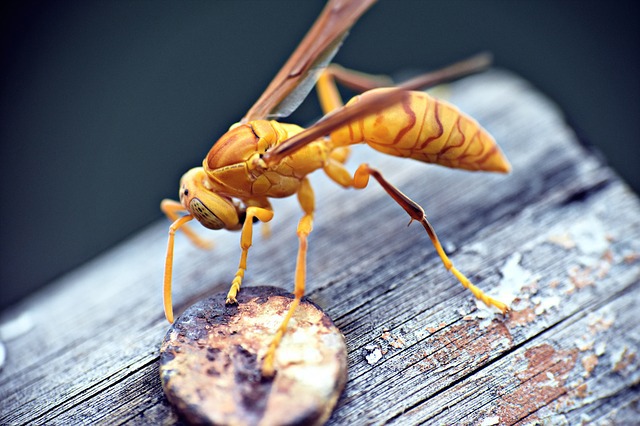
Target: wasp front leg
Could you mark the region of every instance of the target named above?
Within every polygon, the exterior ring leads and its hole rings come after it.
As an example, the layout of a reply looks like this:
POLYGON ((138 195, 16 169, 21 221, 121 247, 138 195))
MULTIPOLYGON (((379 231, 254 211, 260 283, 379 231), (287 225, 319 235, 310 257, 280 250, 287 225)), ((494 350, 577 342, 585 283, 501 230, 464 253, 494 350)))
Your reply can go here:
POLYGON ((329 177, 338 183, 346 187, 352 186, 357 189, 362 189, 366 187, 370 176, 374 177, 388 194, 408 213, 412 220, 418 221, 425 229, 430 239, 445 267, 448 270, 456 277, 463 286, 471 291, 475 297, 483 302, 488 306, 493 306, 499 309, 503 314, 508 312, 509 308, 506 304, 489 296, 480 289, 470 282, 470 280, 455 267, 445 252, 432 226, 428 221, 423 208, 386 180, 379 171, 370 167, 366 164, 360 165, 350 182, 345 179, 345 171, 341 171, 339 165, 333 163, 324 168, 329 177))
POLYGON ((247 268, 247 261, 248 251, 252 244, 253 226, 253 219, 256 218, 262 222, 269 222, 273 217, 274 213, 270 207, 266 208, 250 206, 246 210, 246 216, 241 233, 241 243, 240 243, 242 251, 238 269, 232 283, 226 299, 226 304, 233 304, 237 303, 236 295, 239 292, 244 274, 247 268))
POLYGON ((172 324, 174 320, 172 301, 172 271, 174 252, 174 245, 175 233, 180 229, 184 232, 195 245, 204 249, 208 249, 213 246, 211 242, 202 239, 189 228, 186 223, 192 220, 193 216, 189 214, 182 216, 179 215, 180 212, 190 213, 180 203, 169 199, 166 199, 161 202, 161 209, 169 219, 173 222, 169 229, 169 235, 166 255, 165 260, 165 269, 163 283, 163 304, 166 319, 172 324))
POLYGON ((297 233, 299 240, 299 247, 297 257, 295 276, 294 298, 284 319, 275 334, 270 344, 264 359, 262 367, 262 374, 266 377, 271 377, 274 373, 274 362, 275 352, 286 330, 289 323, 305 292, 306 272, 307 238, 312 230, 313 224, 313 216, 315 208, 315 199, 313 191, 307 178, 301 181, 301 186, 298 192, 298 199, 305 215, 300 219, 297 229, 297 233))
MULTIPOLYGON (((179 219, 180 215, 178 213, 183 212, 189 213, 181 203, 170 199, 164 199, 161 203, 161 209, 166 216, 173 222, 179 219)), ((193 244, 202 249, 211 249, 213 246, 213 242, 200 238, 188 225, 184 225, 180 228, 187 237, 188 237, 193 244)))

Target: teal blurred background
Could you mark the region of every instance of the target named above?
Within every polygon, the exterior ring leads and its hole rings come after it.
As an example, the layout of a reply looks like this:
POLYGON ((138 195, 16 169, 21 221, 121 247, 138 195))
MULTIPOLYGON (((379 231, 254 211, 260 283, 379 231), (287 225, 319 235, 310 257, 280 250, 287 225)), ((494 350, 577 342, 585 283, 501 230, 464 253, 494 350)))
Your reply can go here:
MULTIPOLYGON (((200 163, 214 140, 245 113, 298 43, 323 6, 323 1, 272 1, 70 1, 52 2, 27 0, 4 2, 0 10, 1 81, 0 86, 0 164, 2 200, 0 227, 0 310, 161 217, 158 205, 163 197, 175 198, 181 173, 200 163)), ((560 105, 584 142, 595 145, 636 192, 640 189, 639 29, 635 4, 630 1, 517 1, 495 0, 412 1, 382 0, 357 23, 335 60, 345 66, 376 73, 434 69, 486 49, 494 53, 496 66, 514 71, 530 81, 560 105)), ((313 95, 291 119, 305 125, 320 115, 313 95)))

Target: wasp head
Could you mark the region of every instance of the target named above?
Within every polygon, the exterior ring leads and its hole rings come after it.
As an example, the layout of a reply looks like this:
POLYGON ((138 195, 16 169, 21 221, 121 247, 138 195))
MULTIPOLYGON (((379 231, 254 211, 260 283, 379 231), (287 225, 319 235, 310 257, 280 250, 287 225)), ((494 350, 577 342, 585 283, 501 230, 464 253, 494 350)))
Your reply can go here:
POLYGON ((190 170, 182 176, 180 183, 179 198, 181 203, 189 212, 194 217, 204 226, 210 229, 225 229, 232 230, 239 229, 241 225, 240 217, 243 213, 240 207, 229 198, 218 194, 212 190, 210 183, 205 171, 202 167, 197 167, 190 170))

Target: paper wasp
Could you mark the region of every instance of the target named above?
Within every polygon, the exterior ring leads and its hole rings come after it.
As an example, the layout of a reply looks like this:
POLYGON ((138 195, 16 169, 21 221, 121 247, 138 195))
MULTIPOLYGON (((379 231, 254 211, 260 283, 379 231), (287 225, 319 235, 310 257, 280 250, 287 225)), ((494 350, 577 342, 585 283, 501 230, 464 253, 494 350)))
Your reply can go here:
POLYGON ((180 180, 179 202, 164 199, 160 207, 173 222, 170 228, 164 279, 164 308, 167 319, 173 323, 171 292, 174 234, 180 228, 197 246, 206 247, 206 243, 184 224, 195 218, 209 229, 241 230, 241 259, 226 300, 227 304, 234 304, 246 270, 254 220, 268 222, 275 216, 268 199, 296 195, 304 213, 297 227, 299 242, 296 267, 294 298, 264 357, 262 371, 265 376, 273 376, 275 351, 305 290, 307 238, 311 231, 315 207, 314 194, 306 175, 321 169, 334 181, 345 188, 363 189, 371 176, 378 181, 389 195, 415 220, 422 224, 446 268, 479 299, 506 312, 507 305, 486 295, 453 266, 442 247, 422 208, 385 179, 380 172, 366 164, 360 165, 352 176, 344 166, 351 145, 363 143, 386 154, 468 170, 509 172, 510 166, 492 137, 475 121, 448 103, 416 90, 476 71, 488 65, 487 56, 479 56, 432 73, 426 74, 394 88, 371 76, 328 65, 349 29, 375 0, 352 1, 330 0, 313 26, 289 59, 248 113, 214 144, 200 167, 189 170, 180 180), (302 101, 315 84, 325 116, 308 129, 271 120, 289 115, 302 101), (343 106, 335 81, 364 92, 343 106))

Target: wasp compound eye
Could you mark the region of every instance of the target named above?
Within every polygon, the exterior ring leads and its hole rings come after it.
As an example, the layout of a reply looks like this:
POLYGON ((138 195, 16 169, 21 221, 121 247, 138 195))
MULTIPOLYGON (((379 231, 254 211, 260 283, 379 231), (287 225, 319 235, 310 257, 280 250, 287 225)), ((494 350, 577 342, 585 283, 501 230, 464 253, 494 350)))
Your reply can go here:
POLYGON ((219 218, 198 198, 193 198, 189 205, 189 209, 192 215, 204 226, 210 229, 216 230, 225 228, 224 222, 219 218))

